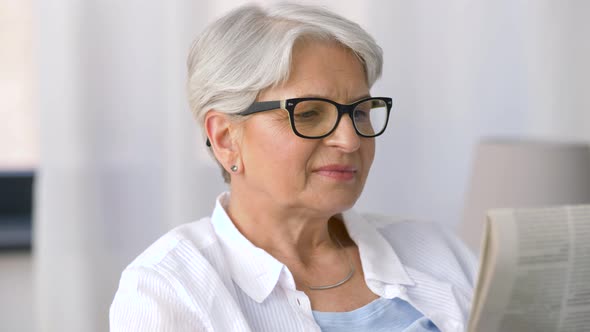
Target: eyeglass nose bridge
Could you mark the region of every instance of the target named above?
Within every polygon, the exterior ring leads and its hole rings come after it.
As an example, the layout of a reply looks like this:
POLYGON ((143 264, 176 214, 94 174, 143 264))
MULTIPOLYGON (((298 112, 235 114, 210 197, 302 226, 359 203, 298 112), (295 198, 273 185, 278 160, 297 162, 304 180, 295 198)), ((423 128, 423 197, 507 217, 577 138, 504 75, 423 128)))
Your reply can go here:
POLYGON ((332 134, 338 127, 341 121, 342 116, 346 114, 348 114, 350 118, 351 122, 356 134, 358 135, 362 135, 359 131, 354 120, 354 111, 358 105, 360 103, 346 104, 341 104, 334 102, 331 103, 337 108, 338 113, 338 117, 334 126, 326 136, 332 134))
POLYGON ((358 103, 351 104, 347 104, 347 105, 335 103, 336 106, 338 110, 339 115, 339 119, 342 115, 347 114, 351 117, 352 120, 353 113, 356 108, 358 105, 358 103))

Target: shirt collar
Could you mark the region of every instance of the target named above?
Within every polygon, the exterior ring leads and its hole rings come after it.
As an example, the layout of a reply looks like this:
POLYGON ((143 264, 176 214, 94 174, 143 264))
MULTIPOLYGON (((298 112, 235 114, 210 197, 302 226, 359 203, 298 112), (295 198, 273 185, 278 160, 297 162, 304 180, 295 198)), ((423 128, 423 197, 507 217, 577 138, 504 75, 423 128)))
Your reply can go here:
POLYGON ((349 210, 341 214, 349 235, 356 244, 358 248, 363 270, 367 284, 372 291, 382 296, 389 297, 381 290, 384 286, 395 285, 403 285, 414 286, 414 282, 405 269, 401 261, 390 244, 369 220, 360 215, 353 210, 349 210))
MULTIPOLYGON (((262 303, 274 289, 285 266, 271 255, 262 249, 257 247, 241 234, 229 217, 224 208, 229 198, 229 193, 223 193, 218 198, 211 218, 213 226, 223 248, 233 280, 246 294, 258 303, 262 303)), ((364 275, 368 286, 374 293, 389 298, 394 296, 386 294, 388 286, 401 284, 408 285, 414 285, 414 281, 410 278, 392 247, 370 222, 352 210, 342 213, 342 218, 352 239, 358 245, 364 275)))
POLYGON ((250 297, 258 303, 262 303, 272 291, 276 285, 284 265, 262 249, 257 247, 239 232, 225 211, 224 206, 229 198, 229 193, 223 193, 218 198, 211 218, 213 226, 223 248, 231 273, 232 278, 237 285, 250 297))

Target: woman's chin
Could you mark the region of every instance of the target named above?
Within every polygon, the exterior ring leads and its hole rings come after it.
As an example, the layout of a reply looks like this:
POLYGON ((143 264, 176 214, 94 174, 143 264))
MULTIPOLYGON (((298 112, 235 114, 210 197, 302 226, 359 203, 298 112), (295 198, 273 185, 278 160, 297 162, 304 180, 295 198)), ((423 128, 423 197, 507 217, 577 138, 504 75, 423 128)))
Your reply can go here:
POLYGON ((318 198, 316 202, 320 204, 320 209, 326 211, 327 213, 332 215, 348 210, 354 206, 360 196, 360 192, 354 191, 344 191, 341 190, 337 191, 326 192, 325 194, 318 198))

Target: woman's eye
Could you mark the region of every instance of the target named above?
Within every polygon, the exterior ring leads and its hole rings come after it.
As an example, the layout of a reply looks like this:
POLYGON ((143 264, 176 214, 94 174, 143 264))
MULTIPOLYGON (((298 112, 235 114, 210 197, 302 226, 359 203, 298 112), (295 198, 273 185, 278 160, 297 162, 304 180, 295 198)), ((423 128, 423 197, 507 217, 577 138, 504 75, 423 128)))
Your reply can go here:
POLYGON ((365 121, 367 120, 369 116, 368 112, 362 111, 355 111, 354 114, 355 121, 365 121))
POLYGON ((307 111, 296 114, 297 119, 304 120, 308 120, 313 119, 318 117, 319 113, 318 111, 314 110, 310 110, 308 111, 307 111))

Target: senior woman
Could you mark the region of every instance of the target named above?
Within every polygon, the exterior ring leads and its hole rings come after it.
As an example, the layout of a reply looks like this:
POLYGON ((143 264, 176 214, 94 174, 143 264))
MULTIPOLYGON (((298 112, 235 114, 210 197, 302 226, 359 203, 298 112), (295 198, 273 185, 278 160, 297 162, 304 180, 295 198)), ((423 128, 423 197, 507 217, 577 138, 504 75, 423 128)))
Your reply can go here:
POLYGON ((124 270, 110 313, 111 330, 116 331, 459 331, 464 329, 472 293, 475 265, 473 257, 453 236, 441 229, 428 224, 394 220, 387 217, 359 214, 351 209, 361 194, 374 157, 376 137, 384 132, 392 105, 390 97, 371 97, 370 88, 382 72, 382 51, 372 38, 356 24, 323 9, 300 5, 282 4, 263 9, 254 5, 238 8, 210 25, 195 42, 189 57, 189 95, 191 108, 207 137, 203 137, 220 166, 230 190, 220 195, 211 216, 176 228, 158 240, 124 270))

